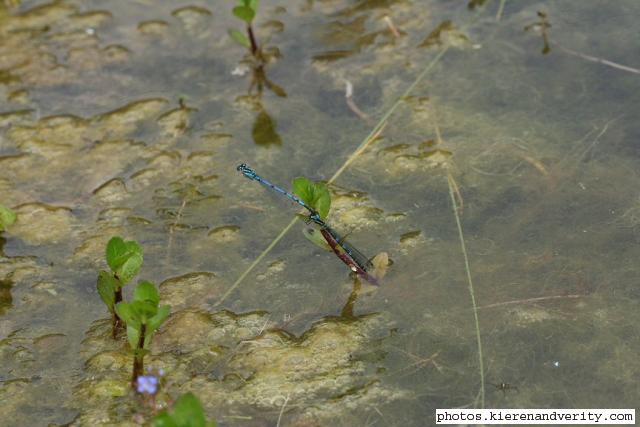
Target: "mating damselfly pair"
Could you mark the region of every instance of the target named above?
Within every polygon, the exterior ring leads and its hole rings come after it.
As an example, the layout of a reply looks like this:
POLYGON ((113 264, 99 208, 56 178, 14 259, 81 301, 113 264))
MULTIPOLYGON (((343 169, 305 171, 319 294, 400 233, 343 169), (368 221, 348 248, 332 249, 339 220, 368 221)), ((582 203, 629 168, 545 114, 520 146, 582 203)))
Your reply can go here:
POLYGON ((368 272, 373 266, 370 260, 352 245, 347 242, 344 238, 324 221, 319 212, 293 193, 289 192, 261 177, 251 168, 247 165, 243 163, 238 166, 237 170, 241 172, 245 177, 258 182, 271 190, 283 195, 304 208, 309 212, 308 221, 318 225, 322 235, 335 254, 355 273, 372 284, 379 285, 378 280, 368 272))

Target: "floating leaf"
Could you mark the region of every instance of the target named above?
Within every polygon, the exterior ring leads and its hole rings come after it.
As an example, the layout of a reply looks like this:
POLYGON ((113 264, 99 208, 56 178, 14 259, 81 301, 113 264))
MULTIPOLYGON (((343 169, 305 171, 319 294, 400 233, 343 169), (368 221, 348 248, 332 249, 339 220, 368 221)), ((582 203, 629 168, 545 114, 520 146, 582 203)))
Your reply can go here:
POLYGON ((12 210, 0 204, 0 232, 5 230, 15 222, 17 217, 16 213, 12 210))
POLYGON ((251 47, 250 41, 246 35, 241 31, 237 29, 229 29, 228 32, 231 38, 239 44, 247 48, 251 47))

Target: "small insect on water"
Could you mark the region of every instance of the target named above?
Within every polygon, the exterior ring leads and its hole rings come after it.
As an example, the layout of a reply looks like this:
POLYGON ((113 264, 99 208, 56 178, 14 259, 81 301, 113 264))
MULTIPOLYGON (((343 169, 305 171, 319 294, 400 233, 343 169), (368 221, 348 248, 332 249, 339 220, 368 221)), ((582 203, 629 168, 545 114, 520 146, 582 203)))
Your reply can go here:
POLYGON ((498 384, 489 383, 497 389, 495 390, 500 390, 503 392, 503 396, 506 396, 506 392, 509 390, 514 390, 519 393, 518 387, 507 383, 502 382, 498 384))

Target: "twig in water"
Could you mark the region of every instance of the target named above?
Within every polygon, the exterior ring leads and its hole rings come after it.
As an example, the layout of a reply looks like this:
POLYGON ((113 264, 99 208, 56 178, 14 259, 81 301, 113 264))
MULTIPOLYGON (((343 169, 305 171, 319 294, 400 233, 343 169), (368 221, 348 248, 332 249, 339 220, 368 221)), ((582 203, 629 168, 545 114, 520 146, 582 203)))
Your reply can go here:
POLYGON ((635 68, 624 65, 602 58, 596 57, 578 52, 565 47, 552 40, 551 43, 558 48, 568 54, 579 57, 585 60, 598 63, 615 68, 620 70, 637 74, 640 74, 640 69, 635 68))
POLYGON ((399 38, 401 35, 393 23, 391 19, 388 15, 385 15, 384 18, 383 18, 390 30, 395 38, 399 38))
POLYGON ((369 123, 370 119, 368 115, 361 110, 355 103, 353 99, 353 86, 351 82, 345 79, 345 86, 346 84, 345 93, 346 102, 349 108, 361 119, 369 123))
POLYGON ((276 427, 280 427, 281 418, 283 414, 285 408, 289 399, 290 394, 287 394, 287 395, 283 404, 280 411, 278 418, 276 427))
MULTIPOLYGON (((462 215, 464 207, 464 201, 461 194, 459 187, 457 183, 453 177, 448 167, 447 169, 447 173, 449 184, 453 186, 454 192, 458 200, 458 206, 459 214, 462 215)), ((436 121, 434 126, 436 134, 436 140, 438 145, 442 144, 442 140, 440 130, 437 122, 436 121)))
POLYGON ((448 175, 449 191, 459 236, 460 243, 464 261, 468 284, 469 293, 471 298, 472 308, 475 323, 477 347, 478 351, 479 372, 481 383, 479 394, 481 408, 484 408, 485 404, 485 386, 484 367, 482 345, 477 307, 467 250, 455 196, 453 180, 450 173, 448 175))
POLYGON ((501 0, 499 6, 496 16, 496 21, 500 21, 503 13, 504 7, 506 0, 501 0))
POLYGON ((374 406, 374 409, 380 416, 385 422, 387 425, 391 425, 386 419, 382 413, 378 408, 377 406, 374 406))
POLYGON ((327 183, 330 184, 337 179, 340 174, 374 141, 379 137, 386 126, 388 122, 384 121, 381 125, 376 126, 377 129, 375 133, 371 134, 365 142, 365 143, 360 145, 357 149, 347 160, 339 170, 329 179, 327 183))
POLYGON ((431 364, 439 371, 437 372, 442 372, 442 367, 434 359, 439 355, 440 351, 438 351, 427 358, 423 358, 414 354, 401 349, 397 349, 401 352, 412 358, 415 362, 400 369, 392 374, 396 374, 405 370, 415 367, 418 368, 408 373, 411 374, 416 371, 425 367, 429 364, 431 364))
POLYGON ((587 297, 583 294, 570 294, 568 295, 558 295, 532 298, 515 300, 508 301, 481 306, 477 307, 478 310, 483 309, 493 308, 501 306, 509 305, 524 304, 532 303, 549 300, 560 299, 573 299, 587 297))
POLYGON ((182 214, 187 202, 186 197, 182 199, 182 201, 181 205, 176 215, 175 221, 173 223, 170 228, 170 234, 173 234, 174 230, 182 216, 182 214))

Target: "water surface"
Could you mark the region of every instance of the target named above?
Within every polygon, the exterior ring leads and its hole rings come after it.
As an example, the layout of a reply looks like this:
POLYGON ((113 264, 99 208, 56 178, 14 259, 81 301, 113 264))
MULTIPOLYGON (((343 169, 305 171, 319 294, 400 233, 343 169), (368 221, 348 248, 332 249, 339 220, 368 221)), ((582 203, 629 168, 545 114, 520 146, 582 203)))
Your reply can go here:
POLYGON ((98 270, 106 268, 104 246, 114 234, 137 240, 145 250, 140 278, 155 281, 174 312, 155 340, 146 364, 167 371, 169 395, 196 392, 210 417, 225 425, 433 425, 436 407, 636 408, 640 398, 638 286, 640 250, 639 124, 636 119, 640 78, 635 27, 640 13, 638 2, 520 2, 357 1, 262 1, 255 32, 274 56, 261 76, 246 70, 245 52, 226 35, 229 28, 242 26, 231 14, 232 2, 139 1, 26 2, 2 10, 0 52, 0 202, 18 212, 18 221, 0 240, 0 401, 5 425, 132 425, 148 416, 128 388, 131 358, 124 341, 110 340, 110 318, 95 289, 98 270), (330 186, 333 200, 329 221, 368 255, 386 251, 393 261, 380 289, 356 281, 338 258, 310 244, 301 233, 306 226, 299 221, 240 283, 236 281, 291 221, 297 208, 235 172, 242 161, 285 188, 297 175, 327 181, 349 160, 353 160, 330 186), (357 149, 384 123, 384 129, 362 150, 357 149), (493 386, 505 382, 515 389, 504 392, 493 386))

